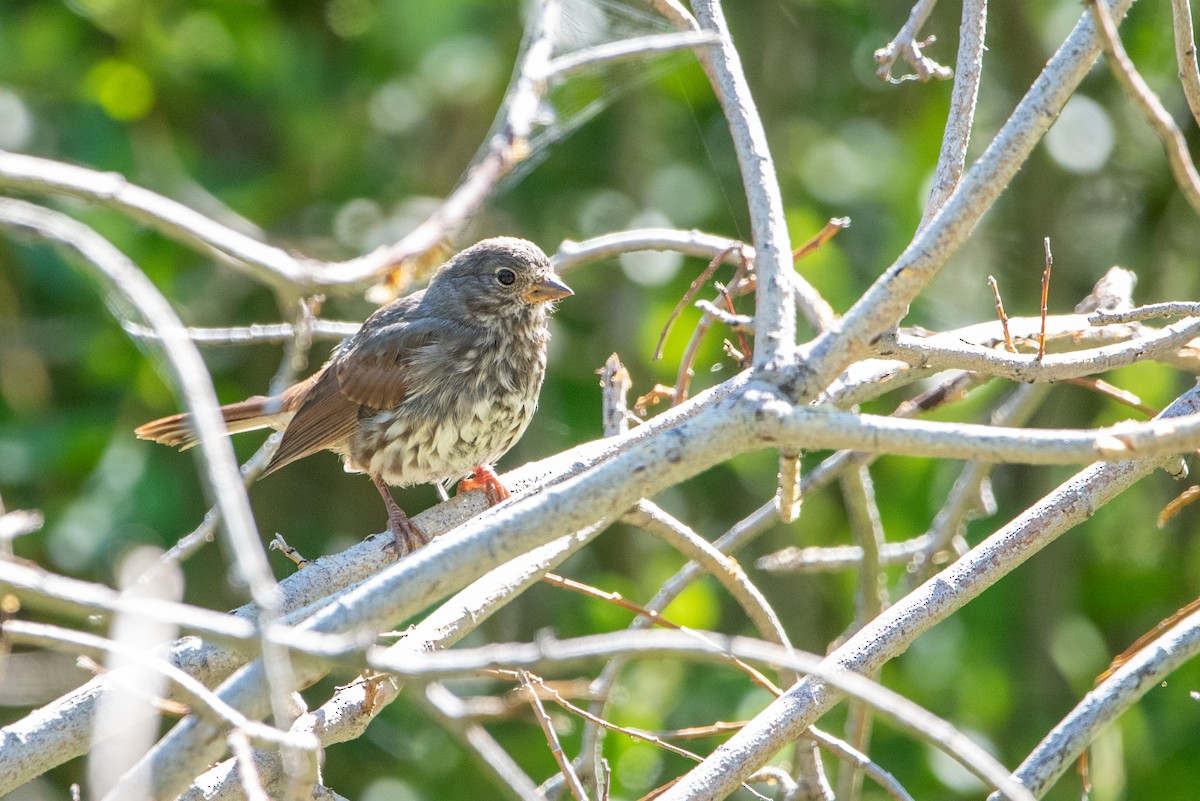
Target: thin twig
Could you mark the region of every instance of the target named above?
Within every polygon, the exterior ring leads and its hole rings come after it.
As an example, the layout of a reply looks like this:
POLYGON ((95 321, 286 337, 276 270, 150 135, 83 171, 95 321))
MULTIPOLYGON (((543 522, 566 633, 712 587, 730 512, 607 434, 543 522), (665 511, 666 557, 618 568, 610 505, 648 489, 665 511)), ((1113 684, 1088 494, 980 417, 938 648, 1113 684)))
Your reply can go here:
POLYGON ((4 511, 0 502, 0 561, 11 560, 13 555, 12 543, 16 538, 39 531, 44 526, 44 516, 42 512, 34 510, 20 510, 4 511))
POLYGON ((801 472, 800 453, 798 449, 781 449, 779 453, 778 486, 776 497, 779 515, 782 523, 789 524, 795 521, 799 517, 801 501, 801 472))
MULTIPOLYGON (((539 685, 546 696, 567 711, 578 716, 592 725, 623 734, 631 738, 647 742, 672 753, 699 763, 701 757, 697 754, 667 741, 654 733, 630 727, 621 726, 594 715, 564 698, 556 689, 545 684, 543 680, 536 676, 532 677, 539 685)), ((765 796, 747 786, 744 788, 757 798, 767 801, 765 796)), ((531 692, 537 698, 537 693, 531 692)))
POLYGON ((237 762, 242 780, 242 788, 246 795, 247 801, 270 801, 269 797, 263 787, 261 779, 254 766, 252 747, 244 732, 235 729, 228 735, 227 739, 233 759, 237 762))
POLYGON ((906 80, 918 79, 925 82, 932 78, 944 80, 951 78, 951 70, 930 59, 921 52, 921 48, 930 44, 934 41, 933 37, 919 43, 916 39, 936 4, 937 0, 917 0, 906 22, 893 40, 875 52, 874 59, 878 65, 877 76, 891 83, 899 83, 906 80), (891 70, 897 59, 903 56, 917 73, 896 78, 892 76, 891 70))
POLYGON ((885 770, 868 756, 846 742, 811 726, 807 733, 817 744, 873 781, 891 797, 897 801, 914 801, 912 797, 892 774, 885 770))
MULTIPOLYGON (((885 540, 880 514, 868 466, 862 465, 856 470, 846 470, 841 477, 841 484, 852 535, 862 552, 863 557, 860 565, 855 597, 856 612, 854 626, 855 630, 878 616, 887 603, 886 578, 882 570, 881 553, 885 540)), ((872 712, 865 704, 855 701, 848 706, 845 738, 848 745, 860 752, 865 751, 870 738, 872 723, 872 712)), ((858 770, 850 769, 839 772, 836 798, 856 801, 861 791, 862 774, 858 770)))
MULTIPOLYGON (((789 644, 787 633, 778 614, 734 559, 654 503, 643 499, 623 519, 660 538, 707 572, 728 591, 752 622, 762 638, 785 646, 789 644)), ((787 684, 795 678, 785 673, 781 678, 787 684)))
POLYGON ((1132 309, 1121 311, 1111 311, 1099 310, 1094 312, 1089 318, 1090 324, 1098 326, 1135 322, 1158 318, 1200 316, 1200 303, 1188 302, 1167 302, 1147 305, 1132 309))
MULTIPOLYGON (((868 466, 862 465, 856 470, 848 470, 842 474, 841 483, 853 539, 863 553, 856 594, 856 619, 860 626, 875 618, 888 603, 885 577, 882 571, 881 554, 886 538, 868 466)), ((863 747, 851 740, 858 747, 863 747)))
MULTIPOLYGON (((653 624, 667 629, 686 632, 703 639, 703 634, 687 627, 678 625, 654 610, 635 604, 614 591, 605 591, 578 581, 565 578, 548 572, 543 579, 554 586, 608 602, 649 619, 653 624)), ((756 684, 776 698, 782 691, 760 671, 735 657, 730 661, 756 684)))
MULTIPOLYGON (((568 758, 564 752, 553 723, 543 705, 538 691, 534 687, 529 671, 517 671, 517 677, 533 710, 546 738, 552 754, 576 801, 588 801, 587 793, 568 758)), ((535 678, 544 691, 556 694, 558 692, 548 688, 539 676, 535 678)))
POLYGON ((959 47, 954 76, 954 84, 940 151, 929 197, 919 227, 925 227, 941 208, 958 184, 964 168, 973 125, 979 88, 981 81, 987 11, 987 0, 966 0, 963 4, 959 38, 959 47))
POLYGON ((707 266, 691 283, 669 315, 663 327, 653 355, 654 360, 661 359, 663 347, 667 336, 674 321, 682 311, 694 298, 697 293, 712 276, 721 264, 728 258, 736 255, 739 263, 744 264, 744 258, 740 253, 740 243, 733 243, 711 259, 707 266))
POLYGON ((1037 362, 1041 363, 1045 356, 1046 334, 1046 322, 1048 310, 1048 292, 1051 274, 1052 262, 1052 255, 1049 236, 1043 239, 1045 259, 1041 285, 1041 299, 1040 326, 1038 342, 1037 362))
POLYGON ((990 275, 988 277, 988 283, 994 294, 997 315, 1002 328, 1005 344, 1009 351, 1014 354, 1018 352, 1010 333, 1008 323, 1008 318, 1004 308, 998 285, 994 277, 990 275))
POLYGON ((740 342, 744 351, 749 352, 743 334, 754 334, 754 321, 752 317, 725 310, 704 299, 694 301, 694 306, 717 321, 729 327, 734 333, 738 334, 740 342))
MULTIPOLYGON (((753 334, 754 325, 753 318, 737 315, 729 287, 719 282, 713 282, 720 295, 727 308, 723 311, 713 305, 714 317, 727 325, 729 325, 736 335, 744 358, 739 361, 739 369, 745 369, 750 366, 749 357, 750 347, 746 339, 746 333, 753 334)), ((698 307, 704 301, 697 301, 698 307)))
POLYGON ((423 692, 413 693, 412 698, 422 706, 427 714, 442 725, 492 778, 500 788, 519 801, 544 801, 544 797, 533 781, 498 742, 480 725, 469 718, 461 700, 441 683, 434 682, 424 686, 423 692))
POLYGON ((1179 76, 1189 108, 1195 121, 1200 125, 1200 73, 1198 69, 1191 11, 1189 0, 1172 0, 1173 25, 1175 46, 1179 76))
POLYGON ((1100 35, 1106 59, 1115 77, 1141 111, 1166 150, 1169 164, 1176 183, 1195 212, 1200 214, 1200 178, 1179 127, 1138 72, 1125 51, 1119 37, 1113 15, 1116 10, 1110 10, 1105 0, 1087 0, 1100 35))
MULTIPOLYGON (((861 547, 853 545, 827 546, 789 547, 759 558, 755 563, 756 568, 770 572, 818 573, 855 569, 859 569, 863 560, 863 551, 861 547)), ((929 538, 922 536, 903 541, 885 544, 880 553, 880 563, 883 567, 904 564, 917 555, 929 544, 929 538)))
POLYGON ((1062 383, 1077 385, 1110 398, 1124 405, 1142 412, 1150 417, 1159 414, 1160 410, 1143 402, 1140 397, 1129 391, 1113 385, 1101 379, 1092 377, 1065 379, 1062 383))
POLYGON ((1193 485, 1166 504, 1157 517, 1156 522, 1158 528, 1163 528, 1169 520, 1179 513, 1182 509, 1200 499, 1200 486, 1193 485))
POLYGON ((654 34, 606 43, 552 59, 544 68, 544 73, 535 77, 548 82, 560 82, 573 74, 604 64, 633 59, 641 59, 655 55, 717 44, 720 38, 709 32, 701 31, 685 31, 676 33, 654 34))
POLYGON ((682 30, 699 30, 699 25, 689 11, 677 0, 645 0, 648 4, 655 8, 660 14, 682 30))
POLYGON ((628 394, 633 384, 628 371, 621 362, 615 351, 607 359, 604 366, 597 371, 600 376, 600 385, 602 389, 602 411, 603 427, 605 436, 615 436, 628 430, 630 421, 633 417, 628 408, 628 394))
POLYGON ((284 554, 284 556, 294 563, 298 569, 302 570, 306 568, 310 563, 298 550, 291 546, 281 534, 276 533, 268 545, 271 550, 277 550, 284 554))
MULTIPOLYGON (((967 549, 961 538, 968 522, 975 517, 994 514, 996 505, 990 491, 989 478, 994 468, 994 462, 971 461, 964 464, 944 503, 938 511, 924 536, 924 545, 909 563, 906 572, 910 586, 926 579, 936 570, 940 557, 944 560, 949 551, 951 558, 962 555, 967 549)), ((1049 395, 1050 385, 1020 385, 992 414, 989 422, 993 425, 1018 426, 1024 425, 1049 395)))
POLYGON ((849 217, 838 217, 830 219, 820 231, 794 250, 792 254, 793 262, 800 261, 818 250, 834 237, 837 233, 850 227, 851 221, 849 217))
MULTIPOLYGON (((290 323, 279 323, 226 327, 186 327, 188 338, 200 346, 224 346, 265 343, 272 344, 292 341, 296 335, 295 327, 290 323)), ((314 319, 308 324, 313 338, 330 339, 341 339, 351 336, 359 330, 361 323, 314 319)), ((154 340, 158 337, 151 328, 127 321, 122 324, 127 333, 140 339, 154 340)))

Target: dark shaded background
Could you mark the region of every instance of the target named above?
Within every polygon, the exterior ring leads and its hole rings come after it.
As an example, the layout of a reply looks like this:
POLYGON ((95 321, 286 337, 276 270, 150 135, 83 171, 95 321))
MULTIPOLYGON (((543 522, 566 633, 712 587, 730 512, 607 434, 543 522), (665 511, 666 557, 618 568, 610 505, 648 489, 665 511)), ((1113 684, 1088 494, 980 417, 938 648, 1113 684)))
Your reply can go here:
MULTIPOLYGON (((0 146, 112 171, 226 220, 241 214, 279 244, 321 257, 346 258, 397 238, 455 184, 491 125, 522 39, 521 13, 515 3, 336 0, 325 2, 85 0, 63 3, 8 0, 0 5, 0 146)), ((109 583, 120 556, 138 544, 169 545, 197 524, 208 506, 191 457, 132 438, 135 425, 178 408, 158 370, 112 319, 98 286, 47 247, 0 239, 0 492, 7 508, 41 508, 47 527, 17 542, 17 554, 67 574, 109 583)), ((886 683, 982 739, 1006 764, 1015 765, 1091 684, 1113 654, 1196 595, 1200 569, 1192 511, 1156 530, 1153 517, 1184 486, 1159 475, 1148 479, 929 634, 885 670, 886 683)), ((904 3, 729 2, 728 14, 773 148, 794 244, 813 234, 829 216, 851 216, 854 225, 799 267, 840 312, 897 256, 918 222, 940 143, 950 84, 881 83, 870 54, 893 36, 909 10, 904 3)), ((1160 146, 1102 67, 1085 81, 1072 107, 973 236, 916 304, 907 322, 939 329, 995 316, 985 277, 996 275, 1011 315, 1036 313, 1044 235, 1055 243, 1051 311, 1069 311, 1112 263, 1138 272, 1140 302, 1196 298, 1197 221, 1172 184, 1160 146)), ((750 237, 740 183, 725 122, 701 72, 685 55, 575 79, 555 96, 560 140, 505 186, 455 245, 498 233, 526 236, 545 246, 629 227, 664 225, 750 237), (589 121, 579 114, 596 100, 604 107, 589 121)), ((578 296, 560 305, 541 408, 527 435, 500 465, 508 468, 601 435, 596 367, 615 349, 630 367, 637 393, 671 382, 696 312, 685 312, 660 363, 650 359, 660 327, 702 262, 652 256, 595 264, 568 276, 578 296)), ((1200 785, 1200 670, 1189 665, 1122 718, 1093 754, 1094 800, 1184 798, 1200 785)), ((329 749, 325 781, 348 798, 467 798, 494 793, 450 738, 401 699, 358 742, 329 749)), ((282 319, 275 296, 246 277, 96 206, 51 201, 95 227, 144 268, 190 324, 220 326, 282 319)), ((262 534, 280 531, 308 557, 340 548, 385 524, 374 488, 323 453, 255 485, 251 497, 262 534)), ((629 669, 614 720, 655 730, 749 717, 765 696, 733 671, 645 661, 629 669)), ((1077 2, 994 7, 974 147, 979 153, 1081 12, 1077 2)), ((772 495, 775 458, 759 453, 733 459, 657 499, 711 539, 772 495)), ((646 535, 618 526, 565 566, 564 573, 642 601, 681 564, 677 555, 646 535)), ((776 577, 751 569, 800 646, 821 652, 852 620, 852 576, 776 577)), ((919 535, 941 504, 959 465, 886 457, 872 469, 889 540, 919 535)), ((626 612, 540 586, 489 623, 475 641, 532 637, 542 627, 562 636, 622 627, 626 612)), ((938 755, 881 724, 870 752, 921 799, 979 798, 979 789, 938 755)), ((1128 50, 1193 140, 1195 132, 1175 78, 1167 4, 1141 2, 1121 29, 1128 50)), ((230 401, 264 391, 279 363, 278 346, 206 349, 220 397, 230 401)), ((799 523, 770 531, 741 562, 787 545, 848 542, 840 495, 834 490, 807 500, 799 523)), ((609 735, 615 797, 634 798, 687 768, 679 758, 609 735)), ((1072 473, 1066 468, 1004 467, 995 472, 998 515, 970 526, 974 543, 1072 473)), ((1076 387, 1057 387, 1033 425, 1090 427, 1125 417, 1127 412, 1076 387)), ((704 581, 669 610, 676 622, 734 632, 749 631, 745 619, 713 582, 704 581)), ((214 545, 188 562, 187 600, 221 610, 243 603, 214 545)), ((635 0, 571 11, 574 24, 648 33, 667 29, 635 0)), ((490 727, 538 779, 554 770, 541 733, 525 716, 490 727)), ((1166 368, 1140 365, 1107 377, 1161 406, 1193 381, 1166 368)), ((3 721, 17 718, 82 677, 68 664, 57 663, 44 697, 4 693, 3 721)), ((953 64, 959 8, 949 4, 934 13, 932 57, 953 64)), ((723 380, 735 371, 713 335, 697 362, 696 388, 723 380)), ((61 798, 82 767, 60 767, 15 799, 61 798)), ((359 296, 328 298, 325 315, 360 320, 373 308, 359 296)), ((949 416, 980 421, 1005 388, 993 386, 949 416)), ((432 488, 398 493, 410 511, 435 502, 432 488)), ((1078 781, 1068 776, 1049 798, 1078 799, 1078 781)), ((238 454, 248 457, 262 437, 238 437, 238 454)), ((328 696, 328 682, 307 695, 315 705, 328 696)), ((563 716, 568 750, 579 726, 563 716)), ((839 712, 822 725, 840 734, 839 712)), ((313 365, 333 343, 320 342, 313 365)))

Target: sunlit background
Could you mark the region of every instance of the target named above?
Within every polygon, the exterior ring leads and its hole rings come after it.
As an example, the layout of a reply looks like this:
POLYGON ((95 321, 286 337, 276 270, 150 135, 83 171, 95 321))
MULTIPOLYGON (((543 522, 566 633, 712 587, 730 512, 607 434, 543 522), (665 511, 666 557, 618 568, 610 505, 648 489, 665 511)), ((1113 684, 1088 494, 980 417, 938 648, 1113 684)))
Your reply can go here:
MULTIPOLYGON (((0 147, 112 171, 276 244, 319 258, 346 259, 403 236, 455 186, 489 132, 522 42, 524 11, 514 2, 347 0, 271 3, 246 0, 8 0, 0 5, 0 147)), ((110 313, 98 284, 49 247, 0 237, 0 494, 7 509, 42 509, 46 528, 15 543, 17 554, 59 572, 110 583, 124 554, 143 544, 166 547, 198 525, 208 507, 194 456, 133 439, 135 425, 180 408, 154 358, 137 348, 110 313)), ((1154 516, 1184 485, 1154 475, 926 636, 883 672, 886 683, 965 729, 1012 767, 1074 703, 1117 652, 1198 593, 1200 560, 1192 511, 1157 530, 1154 516)), ((839 215, 854 223, 798 267, 841 313, 903 250, 921 216, 941 140, 951 84, 882 83, 870 54, 890 40, 909 12, 905 4, 771 0, 726 4, 780 176, 793 245, 839 215)), ((940 329, 995 317, 986 276, 996 276, 1011 315, 1037 313, 1043 236, 1055 247, 1050 311, 1067 313, 1113 263, 1137 272, 1139 302, 1197 298, 1200 226, 1172 183, 1159 142, 1101 65, 1088 77, 1035 154, 970 240, 915 304, 907 323, 940 329)), ((747 240, 750 234, 737 165, 721 110, 691 57, 681 54, 578 76, 551 95, 531 162, 506 182, 453 246, 498 233, 526 236, 552 252, 560 242, 640 226, 690 227, 747 240)), ((500 464, 505 469, 602 435, 597 370, 614 350, 630 368, 636 395, 672 381, 698 312, 686 310, 668 338, 662 361, 650 358, 668 314, 704 262, 650 252, 590 265, 566 276, 577 295, 560 305, 540 409, 524 439, 500 464)), ((348 799, 488 798, 495 792, 451 738, 402 697, 358 741, 329 749, 324 779, 348 799)), ((1192 665, 1152 692, 1099 741, 1092 760, 1095 800, 1183 798, 1200 780, 1200 670, 1192 665)), ((250 278, 93 204, 49 200, 104 234, 151 276, 189 325, 214 326, 279 322, 295 312, 250 278)), ((323 452, 254 485, 250 496, 262 535, 280 532, 309 558, 345 547, 386 524, 375 488, 323 452)), ((777 526, 739 558, 775 605, 796 645, 821 652, 853 622, 853 575, 772 576, 753 569, 754 558, 792 544, 842 544, 850 539, 837 490, 807 499, 798 524, 777 526)), ((766 694, 729 669, 648 660, 629 667, 612 714, 616 722, 657 730, 747 718, 764 706, 766 694)), ((993 4, 972 155, 977 156, 1082 12, 1079 2, 993 4)), ((656 499, 711 540, 774 493, 775 457, 766 453, 737 457, 656 499)), ((564 573, 642 602, 681 565, 678 554, 643 533, 618 525, 562 568, 564 573)), ((563 636, 624 627, 628 612, 541 585, 490 621, 472 641, 528 639, 544 628, 563 636)), ((890 541, 922 534, 957 474, 958 465, 886 457, 872 468, 890 541)), ((880 724, 870 753, 921 799, 981 798, 979 785, 937 753, 880 724)), ((1196 134, 1176 79, 1167 3, 1139 3, 1121 31, 1133 59, 1194 142, 1196 134)), ((15 655, 0 686, 0 721, 15 720, 87 677, 69 660, 15 655)), ((568 3, 562 48, 670 28, 637 0, 568 3)), ((265 391, 280 363, 278 345, 206 348, 219 396, 227 402, 265 391)), ((688 768, 682 758, 609 734, 615 797, 634 799, 688 768)), ((1011 467, 995 471, 996 516, 970 525, 973 543, 1072 473, 1071 469, 1011 467)), ((714 581, 697 583, 667 614, 678 623, 739 633, 751 628, 714 581)), ((1056 388, 1033 425, 1101 425, 1135 414, 1073 386, 1056 388)), ((186 600, 220 610, 245 602, 245 591, 232 585, 216 544, 187 562, 186 600)), ((556 770, 540 730, 524 712, 488 726, 538 780, 556 770)), ((1136 366, 1107 377, 1160 407, 1193 382, 1166 367, 1136 366)), ((929 56, 953 65, 959 20, 956 3, 933 13, 929 56)), ((695 390, 736 372, 714 329, 696 361, 695 390)), ((83 771, 74 761, 10 797, 58 800, 83 771)), ((1008 387, 991 386, 945 417, 983 421, 1008 387)), ((324 317, 359 321, 374 308, 359 295, 327 298, 324 317)), ((436 502, 427 486, 396 493, 409 512, 436 502)), ((578 745, 579 721, 557 714, 568 751, 578 745)), ((1079 780, 1068 775, 1048 798, 1078 799, 1079 780)), ((238 455, 249 457, 263 437, 237 437, 238 455)), ((314 369, 334 342, 320 341, 311 356, 314 369)), ((333 680, 307 693, 319 705, 333 680)), ((902 398, 888 396, 871 410, 888 411, 902 398)), ((842 712, 822 724, 840 735, 842 712)), ((481 681, 474 693, 508 689, 481 681)))

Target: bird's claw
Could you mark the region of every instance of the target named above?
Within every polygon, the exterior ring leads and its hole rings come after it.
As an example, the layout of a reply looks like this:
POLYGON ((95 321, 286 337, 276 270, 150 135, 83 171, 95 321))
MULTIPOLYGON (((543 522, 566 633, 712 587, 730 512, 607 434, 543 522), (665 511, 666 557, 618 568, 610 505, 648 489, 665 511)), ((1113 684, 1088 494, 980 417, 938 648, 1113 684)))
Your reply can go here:
POLYGON ((389 512, 388 531, 392 534, 392 538, 384 545, 384 550, 392 550, 399 556, 409 554, 430 541, 430 537, 405 514, 401 510, 399 516, 389 512))
POLYGON ((458 494, 479 489, 484 490, 490 506, 494 506, 509 498, 511 494, 491 467, 482 465, 475 468, 471 476, 459 482, 457 489, 458 494))

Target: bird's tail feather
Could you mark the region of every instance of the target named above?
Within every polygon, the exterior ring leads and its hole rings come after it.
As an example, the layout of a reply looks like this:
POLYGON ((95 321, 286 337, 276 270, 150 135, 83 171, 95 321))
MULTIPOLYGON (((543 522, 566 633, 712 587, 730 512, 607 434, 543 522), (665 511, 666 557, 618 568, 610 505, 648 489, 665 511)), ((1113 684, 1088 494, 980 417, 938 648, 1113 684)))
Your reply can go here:
MULTIPOLYGON (((256 396, 243 401, 222 406, 220 410, 226 425, 226 433, 230 434, 270 427, 279 422, 281 411, 267 411, 268 403, 273 400, 278 404, 278 399, 256 396)), ((186 450, 200 443, 193 426, 191 413, 180 413, 149 422, 137 428, 134 434, 140 439, 149 440, 186 450)))

